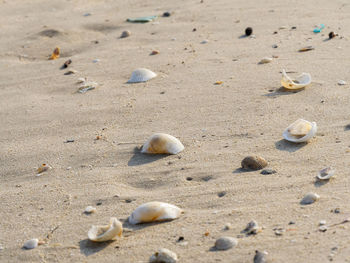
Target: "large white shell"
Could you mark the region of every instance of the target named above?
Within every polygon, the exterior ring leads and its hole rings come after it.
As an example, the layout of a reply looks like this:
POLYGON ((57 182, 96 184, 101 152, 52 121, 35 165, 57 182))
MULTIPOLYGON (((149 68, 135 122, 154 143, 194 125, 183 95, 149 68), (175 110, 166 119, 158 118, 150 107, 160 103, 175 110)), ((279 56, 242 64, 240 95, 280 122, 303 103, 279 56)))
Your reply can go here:
POLYGON ((92 226, 88 233, 88 237, 91 241, 100 242, 108 241, 113 240, 118 236, 120 237, 122 235, 123 229, 121 222, 116 218, 112 217, 111 219, 110 217, 110 221, 109 225, 99 226, 92 226))
POLYGON ((281 83, 284 88, 291 90, 296 90, 304 88, 310 84, 311 84, 311 75, 308 73, 303 73, 293 80, 287 75, 285 70, 283 68, 282 72, 282 76, 281 83))
POLYGON ((300 203, 304 205, 312 204, 313 203, 317 201, 318 199, 319 201, 320 196, 318 194, 311 192, 307 194, 306 194, 303 199, 302 199, 300 203))
POLYGON ((163 221, 175 219, 179 217, 183 211, 183 210, 178 207, 174 205, 162 202, 149 202, 144 204, 143 204, 135 209, 129 217, 129 219, 128 219, 131 224, 148 223, 148 222, 163 221))
POLYGON ((162 133, 157 133, 152 135, 142 147, 141 151, 142 153, 161 154, 177 154, 185 149, 182 143, 176 138, 170 135, 162 133))
POLYGON ((128 79, 128 83, 134 83, 145 82, 157 76, 157 74, 153 72, 152 71, 145 68, 139 68, 133 71, 131 76, 129 80, 128 79))
POLYGON ((149 262, 152 263, 176 263, 178 259, 177 255, 173 252, 167 249, 163 248, 161 248, 151 256, 149 262))
POLYGON ((335 170, 330 167, 326 167, 328 168, 325 168, 319 171, 317 177, 320 180, 329 180, 333 175, 334 177, 334 174, 335 170))
POLYGON ((284 139, 296 143, 305 142, 312 138, 316 135, 317 130, 317 126, 316 122, 310 122, 303 119, 299 119, 286 128, 283 134, 284 139))

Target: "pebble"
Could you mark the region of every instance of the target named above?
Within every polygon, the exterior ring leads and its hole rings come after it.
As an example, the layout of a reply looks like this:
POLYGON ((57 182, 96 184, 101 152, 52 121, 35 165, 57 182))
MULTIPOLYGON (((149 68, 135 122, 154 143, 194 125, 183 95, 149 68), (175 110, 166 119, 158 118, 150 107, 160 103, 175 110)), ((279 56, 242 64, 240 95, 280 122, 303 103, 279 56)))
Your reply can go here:
POLYGON ((322 232, 326 232, 328 229, 328 227, 324 225, 323 225, 319 227, 319 231, 322 232))
POLYGON ((285 231, 285 229, 281 228, 275 228, 274 231, 275 235, 280 236, 282 236, 285 231))
POLYGON ((295 221, 291 221, 287 224, 292 225, 297 223, 295 221))
POLYGON ((226 195, 226 191, 222 191, 217 194, 219 196, 217 197, 222 197, 226 195))
POLYGON ((120 38, 125 38, 130 36, 131 34, 131 32, 126 30, 127 31, 123 31, 121 34, 120 38))
POLYGON ((238 243, 237 239, 233 238, 234 237, 230 237, 224 236, 226 237, 220 237, 220 238, 216 240, 215 244, 215 248, 218 250, 226 250, 236 247, 238 243))
POLYGON ((267 168, 267 169, 262 170, 261 173, 261 174, 265 175, 278 173, 277 172, 276 170, 267 168))
POLYGON ((320 220, 319 223, 320 227, 321 226, 326 224, 326 220, 320 220))
POLYGON ((4 250, 4 248, 1 244, 0 246, 0 251, 3 250, 4 250))
POLYGON ((346 85, 347 84, 346 81, 342 80, 339 80, 338 83, 338 85, 346 85))
POLYGON ((334 38, 337 34, 336 35, 333 31, 331 32, 330 32, 328 36, 329 36, 329 40, 330 39, 334 38))
POLYGON ((340 213, 340 208, 334 208, 336 209, 332 209, 331 212, 338 213, 340 213))
POLYGON ((302 199, 300 203, 303 205, 306 205, 311 204, 318 200, 319 200, 320 196, 318 194, 310 192, 311 193, 306 194, 303 199, 302 199))
POLYGON ((160 53, 158 50, 154 50, 149 54, 152 55, 156 55, 160 53))
POLYGON ((96 208, 92 206, 87 206, 84 211, 85 214, 89 214, 94 213, 96 212, 96 208))
POLYGON ((253 32, 253 29, 251 27, 247 27, 245 30, 245 34, 246 36, 250 36, 253 32))
POLYGON ((230 223, 226 223, 224 227, 224 230, 228 230, 232 229, 232 225, 230 223))
POLYGON ((278 48, 278 45, 274 44, 273 46, 272 44, 272 48, 278 48))
POLYGON ((170 17, 171 15, 171 13, 169 12, 164 12, 163 15, 163 17, 170 17))
POLYGON ((255 263, 267 263, 266 255, 269 254, 265 251, 261 252, 257 250, 256 249, 255 254, 253 261, 255 263))
POLYGON ((265 64, 269 63, 273 61, 273 58, 267 57, 265 57, 261 59, 259 63, 260 64, 265 64))
POLYGON ((178 259, 177 255, 173 252, 167 249, 163 248, 161 248, 151 256, 149 262, 152 263, 176 263, 178 259))
POLYGON ((206 44, 210 41, 206 39, 202 41, 201 40, 201 44, 206 44))
POLYGON ((37 247, 39 242, 39 240, 37 239, 30 239, 32 240, 28 240, 24 243, 23 248, 28 249, 33 249, 37 247))
POLYGON ((259 227, 257 222, 254 220, 253 220, 249 222, 246 227, 246 228, 242 231, 248 235, 256 234, 260 231, 260 227, 259 227))
POLYGON ((258 170, 262 169, 267 166, 268 163, 267 162, 265 159, 259 156, 247 156, 242 160, 241 165, 243 169, 252 170, 258 170))

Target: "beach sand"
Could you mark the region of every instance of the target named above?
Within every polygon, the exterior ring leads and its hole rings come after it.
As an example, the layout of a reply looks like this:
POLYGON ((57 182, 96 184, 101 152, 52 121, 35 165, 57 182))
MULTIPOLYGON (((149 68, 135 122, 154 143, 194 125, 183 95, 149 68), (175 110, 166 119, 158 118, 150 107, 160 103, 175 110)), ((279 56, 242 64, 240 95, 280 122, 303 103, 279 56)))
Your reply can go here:
POLYGON ((329 262, 350 262, 349 224, 332 225, 350 217, 350 158, 350 133, 346 127, 350 122, 348 104, 350 100, 349 85, 339 86, 336 82, 343 80, 350 82, 349 67, 350 4, 345 0, 280 1, 204 0, 187 1, 93 0, 85 1, 1 0, 0 5, 0 178, 0 247, 0 262, 146 262, 157 249, 164 247, 176 253, 180 262, 252 262, 256 250, 268 252, 269 262, 329 262), (148 201, 163 201, 182 207, 186 213, 172 222, 131 226, 126 219, 136 207, 148 201), (155 132, 164 132, 177 137, 186 147, 179 155, 163 156, 140 155, 138 148, 155 132), (92 225, 109 223, 109 217, 116 217, 124 223, 124 236, 116 241, 98 244, 87 241, 87 233, 92 225), (317 136, 308 143, 293 144, 283 140, 282 131, 298 118, 318 122, 317 136), (310 73, 314 81, 312 85, 296 93, 280 91, 281 70, 310 73), (259 171, 245 172, 239 169, 243 158, 249 155, 260 155, 269 162, 268 168, 277 170, 276 174, 262 175, 259 171), (127 84, 132 71, 137 68, 147 68, 157 73, 157 77, 145 83, 127 84), (223 235, 238 238, 238 246, 228 251, 213 251, 215 240, 223 235), (315 183, 317 172, 328 165, 336 168, 336 178, 322 185, 315 183), (80 76, 99 83, 100 87, 82 94, 76 93, 80 76), (240 233, 253 218, 264 228, 258 235, 246 236, 240 233), (308 206, 299 205, 301 199, 308 191, 320 194, 320 200, 308 206), (32 250, 22 250, 23 243, 30 238, 46 239, 46 243, 32 250), (154 22, 143 24, 127 23, 126 18, 159 15, 154 22), (36 177, 36 168, 44 162, 53 167, 36 177), (56 46, 61 48, 61 57, 56 60, 47 60, 56 46), (241 37, 247 26, 252 26, 255 37, 241 37), (96 206, 97 212, 90 215, 82 214, 87 205, 96 206), (258 65, 262 57, 279 56, 268 64, 258 65), (320 220, 327 220, 328 231, 324 232, 318 230, 320 220), (326 27, 317 35, 311 31, 322 22, 326 27), (299 53, 298 48, 313 45, 315 50, 299 53), (73 60, 66 71, 59 69, 68 58, 73 60), (329 31, 340 33, 338 37, 327 41, 329 31), (130 37, 118 38, 124 29, 132 32, 130 37), (276 236, 274 228, 284 228, 283 236, 276 236), (77 74, 63 75, 68 69, 75 69, 77 74), (170 17, 160 17, 166 11, 172 12, 170 17), (159 54, 150 56, 151 50, 159 50, 159 54), (232 225, 231 229, 223 230, 227 222, 232 225), (221 197, 217 196, 222 190, 227 194, 221 197), (176 241, 182 236, 186 243, 176 241), (331 212, 338 207, 341 213, 331 212))

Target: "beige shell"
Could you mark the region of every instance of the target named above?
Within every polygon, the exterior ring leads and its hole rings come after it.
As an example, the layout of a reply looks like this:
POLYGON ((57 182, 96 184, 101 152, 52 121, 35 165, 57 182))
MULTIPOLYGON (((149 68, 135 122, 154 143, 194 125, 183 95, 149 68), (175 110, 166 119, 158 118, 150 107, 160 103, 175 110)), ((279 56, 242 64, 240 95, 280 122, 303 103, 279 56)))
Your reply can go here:
POLYGON ((129 217, 128 221, 132 224, 147 223, 151 222, 160 221, 172 220, 178 218, 183 212, 183 210, 176 206, 171 204, 160 202, 150 202, 143 204, 135 209, 129 217))
POLYGON ((110 217, 110 221, 109 225, 99 226, 92 226, 88 233, 88 238, 92 241, 97 242, 101 242, 113 240, 118 236, 120 237, 122 235, 123 229, 121 222, 116 218, 112 217, 111 219, 110 217))
POLYGON ((248 156, 244 158, 241 163, 242 168, 248 170, 258 170, 262 169, 267 166, 268 163, 267 162, 265 159, 259 156, 248 156))
POLYGON ((293 80, 287 75, 285 70, 283 68, 282 72, 282 76, 281 83, 284 88, 291 90, 296 90, 304 88, 309 85, 311 84, 311 75, 308 73, 303 73, 293 80))
POLYGON ((306 194, 303 199, 302 199, 300 203, 304 205, 312 204, 313 203, 317 201, 318 199, 319 201, 320 196, 318 194, 310 192, 311 193, 306 194))
POLYGON ((317 177, 318 180, 329 180, 330 178, 334 176, 334 174, 335 170, 330 167, 326 167, 328 168, 325 168, 319 171, 317 177))
POLYGON ((143 146, 141 150, 142 153, 159 154, 177 154, 184 150, 184 147, 182 143, 176 138, 168 134, 160 133, 156 133, 151 136, 143 146))
POLYGON ((283 133, 283 135, 284 139, 296 143, 305 142, 312 138, 316 135, 317 130, 317 126, 316 122, 310 122, 303 119, 299 119, 287 127, 283 133))
POLYGON ((150 257, 149 262, 152 263, 176 263, 178 259, 177 254, 167 249, 163 248, 161 248, 150 257))
POLYGON ((140 68, 133 71, 131 76, 129 80, 128 79, 128 83, 134 83, 145 82, 157 76, 157 74, 148 69, 144 68, 140 68))
POLYGON ((273 58, 267 57, 265 57, 261 59, 259 63, 260 64, 265 64, 269 63, 273 61, 273 58))

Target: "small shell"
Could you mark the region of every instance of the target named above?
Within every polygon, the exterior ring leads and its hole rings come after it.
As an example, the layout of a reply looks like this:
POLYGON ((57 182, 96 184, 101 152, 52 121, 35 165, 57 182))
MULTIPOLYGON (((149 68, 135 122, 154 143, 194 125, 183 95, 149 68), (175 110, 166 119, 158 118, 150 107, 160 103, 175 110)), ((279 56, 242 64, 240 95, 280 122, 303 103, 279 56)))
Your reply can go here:
POLYGON ((131 34, 131 32, 129 31, 123 31, 120 37, 121 38, 125 38, 130 36, 131 34))
POLYGON ((91 241, 100 242, 108 241, 113 240, 118 236, 120 237, 122 235, 123 229, 121 222, 116 218, 112 217, 111 219, 110 217, 110 221, 109 225, 99 226, 92 226, 88 233, 88 237, 91 241))
POLYGON ((53 52, 49 59, 50 60, 54 60, 59 58, 60 56, 60 51, 59 47, 56 47, 53 52))
POLYGON ((346 85, 347 84, 346 81, 342 80, 339 80, 338 83, 338 85, 346 85))
POLYGON ((334 177, 334 174, 335 170, 334 170, 330 167, 326 167, 328 168, 325 168, 319 171, 317 177, 320 180, 329 180, 333 175, 334 177))
POLYGON ((225 237, 220 237, 220 238, 216 240, 215 244, 215 248, 218 250, 227 250, 233 248, 238 245, 238 240, 236 238, 224 236, 225 237))
POLYGON ((50 169, 52 168, 50 166, 46 164, 43 164, 37 168, 37 174, 40 174, 44 172, 49 170, 50 169))
POLYGON ((158 50, 154 50, 149 54, 152 55, 156 55, 160 53, 158 50))
POLYGON ((265 57, 261 59, 259 63, 260 64, 264 64, 269 63, 273 61, 273 58, 267 57, 265 57))
POLYGON ((84 93, 90 90, 92 90, 98 87, 98 83, 94 82, 83 82, 83 84, 78 88, 78 92, 80 93, 84 93))
POLYGON ((140 68, 133 71, 131 77, 128 81, 128 83, 134 83, 145 82, 157 76, 157 74, 145 68, 140 68))
POLYGON ((257 250, 256 249, 255 254, 253 261, 255 263, 267 263, 266 255, 267 255, 269 254, 265 251, 261 252, 257 250))
POLYGON ((177 254, 167 249, 163 248, 161 248, 150 257, 149 262, 152 263, 176 263, 178 259, 177 254))
POLYGON ((243 169, 252 170, 258 170, 262 169, 267 166, 268 163, 267 162, 265 159, 259 156, 247 156, 242 160, 241 165, 243 169))
POLYGON ((151 136, 142 147, 141 151, 142 153, 159 154, 177 154, 184 150, 184 147, 182 143, 176 138, 170 135, 162 133, 156 133, 151 136))
POLYGON ((285 140, 297 143, 304 142, 305 142, 314 137, 317 131, 317 124, 314 122, 310 122, 303 119, 299 119, 293 123, 289 126, 287 127, 283 133, 283 136, 285 140))
POLYGON ((135 209, 129 217, 128 221, 132 224, 146 223, 150 222, 161 221, 172 220, 178 218, 183 212, 183 210, 176 206, 171 204, 160 202, 150 202, 143 204, 135 209))
POLYGON ((289 90, 296 90, 304 88, 309 85, 311 84, 311 75, 308 73, 303 73, 300 75, 294 80, 293 80, 287 75, 285 70, 283 68, 282 72, 282 76, 281 83, 283 87, 289 90))
POLYGON ((261 231, 261 229, 258 225, 258 223, 254 220, 252 220, 252 221, 248 223, 246 227, 246 228, 242 231, 248 235, 251 235, 256 234, 261 231))
POLYGON ((84 211, 84 213, 88 214, 95 213, 96 212, 96 208, 91 206, 87 206, 84 211))
POLYGON ((312 46, 308 46, 304 47, 298 50, 300 52, 305 52, 310 51, 316 49, 312 46))
POLYGON ((318 194, 310 192, 311 193, 306 194, 303 199, 302 199, 300 203, 304 205, 312 204, 313 203, 318 200, 319 200, 320 196, 318 194))
POLYGON ((37 247, 39 243, 39 240, 37 239, 30 239, 32 240, 28 240, 24 243, 23 248, 28 249, 33 249, 37 247))

